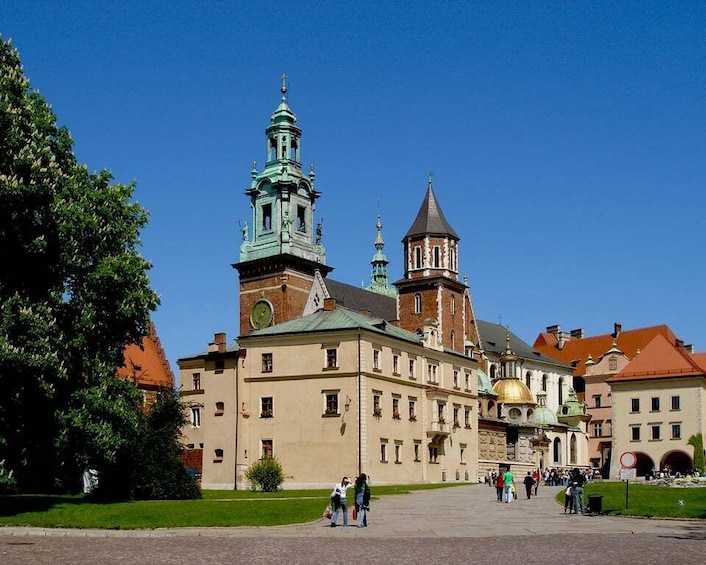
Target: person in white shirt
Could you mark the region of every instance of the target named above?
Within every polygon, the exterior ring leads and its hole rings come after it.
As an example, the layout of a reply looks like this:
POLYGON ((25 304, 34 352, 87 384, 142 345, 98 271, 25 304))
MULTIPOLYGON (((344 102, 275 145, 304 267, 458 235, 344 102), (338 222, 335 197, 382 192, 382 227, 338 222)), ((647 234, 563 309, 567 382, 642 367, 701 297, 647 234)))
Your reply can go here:
POLYGON ((343 525, 344 527, 348 525, 348 518, 346 493, 347 489, 353 487, 348 477, 344 476, 342 479, 340 484, 336 484, 331 494, 331 499, 334 510, 331 517, 331 527, 336 527, 339 512, 342 508, 343 520, 343 525))

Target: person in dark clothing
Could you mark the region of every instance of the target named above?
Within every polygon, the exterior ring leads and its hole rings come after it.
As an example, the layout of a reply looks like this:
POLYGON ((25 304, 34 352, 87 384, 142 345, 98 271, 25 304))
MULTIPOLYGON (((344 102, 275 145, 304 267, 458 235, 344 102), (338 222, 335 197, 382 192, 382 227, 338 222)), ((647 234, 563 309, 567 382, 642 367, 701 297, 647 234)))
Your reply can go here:
POLYGON ((523 481, 526 491, 527 499, 530 499, 531 497, 532 490, 534 486, 535 482, 530 471, 528 471, 523 481))
POLYGON ((369 480, 366 474, 362 473, 355 481, 355 504, 357 515, 357 527, 368 527, 367 514, 370 508, 369 506, 370 500, 370 491, 369 480))

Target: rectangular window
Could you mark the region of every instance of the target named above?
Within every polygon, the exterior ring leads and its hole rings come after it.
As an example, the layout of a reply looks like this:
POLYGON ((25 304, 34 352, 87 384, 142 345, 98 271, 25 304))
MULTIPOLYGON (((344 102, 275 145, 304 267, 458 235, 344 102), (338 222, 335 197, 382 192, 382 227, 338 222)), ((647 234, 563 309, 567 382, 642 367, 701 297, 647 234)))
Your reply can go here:
POLYGON ((460 427, 459 414, 459 408, 455 406, 453 408, 453 425, 456 427, 460 427))
POLYGON ((429 462, 431 463, 435 463, 437 462, 438 452, 438 448, 435 446, 429 446, 429 462))
POLYGON ((376 370, 380 370, 380 351, 374 348, 373 353, 373 369, 376 370))
POLYGON ((195 428, 199 428, 200 426, 200 408, 196 407, 192 407, 191 410, 191 426, 195 428))
POLYGON ((458 372, 459 371, 455 370, 453 372, 453 386, 455 389, 459 389, 459 377, 458 372))
POLYGON ((671 438, 674 439, 681 439, 681 425, 679 424, 671 424, 671 438))
POLYGON ((602 435, 602 421, 598 421, 593 423, 593 436, 596 437, 601 437, 602 435))
POLYGON ((388 462, 387 461, 387 440, 381 440, 380 447, 380 461, 384 463, 388 462))
POLYGON ((437 378, 437 366, 434 364, 428 364, 427 371, 427 376, 428 382, 433 383, 438 383, 437 378))
POLYGON ((215 449, 214 452, 214 463, 222 463, 224 457, 224 453, 223 449, 215 449))
POLYGON ((632 426, 631 429, 631 440, 634 441, 640 441, 640 427, 638 426, 632 426))
POLYGON ((273 353, 262 353, 262 373, 271 373, 273 370, 273 353))
POLYGON ((656 412, 660 411, 660 401, 659 397, 652 397, 651 400, 651 410, 652 412, 656 412))
POLYGON ((330 416, 334 416, 338 415, 338 392, 325 392, 325 415, 330 416))
POLYGON ((415 369, 415 360, 410 358, 409 363, 409 377, 410 379, 414 379, 416 378, 415 369))
POLYGON ((216 405, 215 416, 223 416, 224 412, 224 402, 216 402, 216 405))
POLYGON ((470 377, 469 373, 465 373, 465 390, 470 390, 470 377))
POLYGON ((414 445, 414 461, 419 463, 420 459, 420 442, 415 440, 414 445))
POLYGON ((337 349, 332 348, 330 349, 326 349, 326 368, 337 368, 337 349))
POLYGON ((592 396, 593 400, 593 406, 596 408, 600 408, 601 406, 601 395, 594 395, 592 396))
POLYGON ((399 356, 397 355, 393 355, 393 374, 395 375, 399 375, 399 356))
POLYGON ((654 440, 659 440, 660 438, 660 426, 658 425, 651 425, 651 439, 654 440))
POLYGON ((438 403, 437 408, 437 419, 439 423, 445 423, 445 415, 444 417, 445 409, 445 404, 443 403, 438 403))
POLYGON ((216 374, 220 374, 224 372, 225 363, 224 360, 219 360, 215 361, 215 372, 216 374))
POLYGON ((262 439, 261 442, 261 458, 273 457, 273 439, 262 439))
POLYGON ((465 428, 471 428, 471 419, 470 415, 471 413, 471 409, 469 408, 465 408, 464 411, 464 424, 465 428))
POLYGON ((399 442, 395 442, 394 448, 395 452, 395 463, 397 464, 401 464, 401 454, 402 444, 399 442))
POLYGON ((416 420, 417 416, 416 415, 416 400, 414 399, 409 399, 409 405, 408 403, 409 411, 409 419, 412 420, 416 420))
POLYGON ((434 267, 438 269, 441 265, 440 254, 440 249, 438 246, 434 246, 433 250, 434 262, 434 267))
POLYGON ((377 417, 378 417, 382 416, 381 399, 381 393, 373 393, 373 415, 377 417))
POLYGON ((466 463, 465 458, 465 454, 467 446, 466 444, 460 444, 460 464, 465 465, 466 463))
POLYGON ((638 398, 634 398, 632 399, 631 400, 631 412, 634 413, 640 412, 640 399, 638 398))
POLYGON ((272 205, 268 203, 262 206, 262 229, 266 231, 272 229, 272 205))
POLYGON ((678 396, 672 396, 671 399, 671 409, 675 411, 676 411, 680 410, 680 397, 678 396))
POLYGON ((297 231, 306 232, 306 208, 298 204, 297 209, 297 231))
POLYGON ((200 390, 201 386, 200 373, 193 373, 192 376, 192 382, 193 390, 200 390))
POLYGON ((261 397, 261 413, 260 418, 273 418, 273 397, 261 397))
POLYGON ((397 397, 393 397, 392 402, 392 410, 393 418, 395 419, 399 419, 401 418, 399 410, 399 398, 397 397))

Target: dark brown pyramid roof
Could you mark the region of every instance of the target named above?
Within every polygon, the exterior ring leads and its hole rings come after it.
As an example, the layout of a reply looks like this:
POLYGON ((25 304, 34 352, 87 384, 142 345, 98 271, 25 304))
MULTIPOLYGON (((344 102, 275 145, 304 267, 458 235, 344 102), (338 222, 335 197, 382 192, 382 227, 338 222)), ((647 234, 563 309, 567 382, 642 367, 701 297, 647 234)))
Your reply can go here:
POLYGON ((435 198, 431 181, 429 181, 426 195, 415 220, 405 237, 406 238, 425 234, 434 235, 450 236, 456 240, 460 239, 457 234, 447 221, 442 211, 435 198))

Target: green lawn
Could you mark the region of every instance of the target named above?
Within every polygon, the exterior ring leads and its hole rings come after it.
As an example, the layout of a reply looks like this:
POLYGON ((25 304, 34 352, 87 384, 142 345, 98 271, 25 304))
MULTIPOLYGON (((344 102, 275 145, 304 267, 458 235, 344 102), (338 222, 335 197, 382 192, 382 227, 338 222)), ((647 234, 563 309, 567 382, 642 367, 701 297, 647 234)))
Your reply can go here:
MULTIPOLYGON (((594 494, 602 495, 602 512, 614 515, 624 515, 639 516, 706 519, 706 488, 677 488, 661 486, 636 484, 629 483, 628 500, 628 505, 626 509, 626 482, 594 482, 585 486, 584 500, 587 506, 589 495, 594 494)), ((556 496, 563 506, 564 495, 562 491, 556 496)))
MULTIPOLYGON (((181 527, 237 526, 267 526, 309 522, 320 518, 329 499, 331 489, 318 490, 281 491, 273 493, 264 493, 249 491, 203 491, 203 500, 173 501, 144 501, 103 504, 85 501, 82 496, 21 495, 0 497, 0 525, 116 529, 131 529, 181 527)), ((402 485, 373 487, 374 496, 406 493, 412 490, 443 488, 457 485, 402 485)), ((352 495, 348 501, 352 505, 352 495)))

